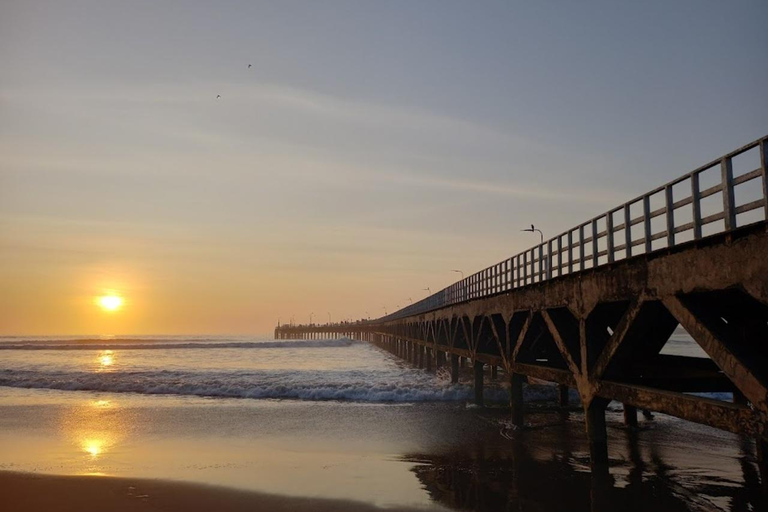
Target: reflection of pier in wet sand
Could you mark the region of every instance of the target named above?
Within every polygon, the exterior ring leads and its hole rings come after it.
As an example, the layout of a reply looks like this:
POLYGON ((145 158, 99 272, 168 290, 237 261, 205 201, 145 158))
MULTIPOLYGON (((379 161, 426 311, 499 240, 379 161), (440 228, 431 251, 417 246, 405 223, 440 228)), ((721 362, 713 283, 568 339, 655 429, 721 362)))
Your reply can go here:
POLYGON ((569 388, 577 391, 583 408, 592 469, 606 473, 610 463, 605 411, 611 401, 623 402, 627 427, 637 427, 637 409, 655 411, 753 438, 764 483, 768 474, 768 169, 768 140, 766 136, 537 246, 472 275, 412 305, 379 319, 328 325, 280 325, 275 331, 275 337, 313 339, 345 335, 367 340, 429 371, 448 365, 454 382, 458 382, 461 366, 471 365, 477 405, 483 405, 485 373, 508 382, 513 424, 524 427, 523 387, 531 378, 559 384, 562 402, 567 402, 569 388), (709 357, 671 355, 661 351, 678 327, 682 327, 709 357))
POLYGON ((589 447, 569 430, 577 425, 566 421, 559 424, 553 424, 516 431, 512 439, 502 447, 490 447, 482 442, 467 446, 464 451, 438 455, 411 454, 405 458, 414 464, 412 470, 434 501, 455 509, 481 511, 526 511, 530 510, 607 512, 617 510, 653 510, 659 512, 710 510, 715 503, 732 512, 762 510, 768 503, 768 496, 761 491, 752 444, 745 443, 738 458, 741 473, 727 471, 726 475, 704 475, 702 469, 680 467, 680 454, 670 454, 668 462, 663 443, 655 443, 652 436, 633 428, 615 432, 612 444, 616 457, 612 462, 612 474, 590 472, 584 456, 589 447), (695 472, 699 482, 692 485, 686 478, 686 472, 695 472))

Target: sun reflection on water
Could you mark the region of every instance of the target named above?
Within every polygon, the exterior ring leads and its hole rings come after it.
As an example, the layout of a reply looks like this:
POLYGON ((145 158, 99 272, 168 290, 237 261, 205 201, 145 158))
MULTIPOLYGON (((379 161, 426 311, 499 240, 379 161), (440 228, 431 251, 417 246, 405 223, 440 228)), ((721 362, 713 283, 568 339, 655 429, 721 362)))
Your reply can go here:
POLYGON ((100 439, 87 439, 82 442, 82 447, 84 451, 90 454, 93 459, 97 458, 102 452, 104 448, 105 442, 100 439))
POLYGON ((81 457, 82 470, 90 474, 109 472, 110 466, 113 462, 115 448, 123 442, 132 429, 130 412, 125 410, 113 399, 97 398, 84 401, 79 405, 72 408, 63 419, 61 426, 63 432, 70 441, 81 457))
POLYGON ((105 372, 113 370, 112 366, 115 364, 115 354, 113 350, 104 350, 100 351, 96 359, 96 365, 97 363, 96 372, 105 372))

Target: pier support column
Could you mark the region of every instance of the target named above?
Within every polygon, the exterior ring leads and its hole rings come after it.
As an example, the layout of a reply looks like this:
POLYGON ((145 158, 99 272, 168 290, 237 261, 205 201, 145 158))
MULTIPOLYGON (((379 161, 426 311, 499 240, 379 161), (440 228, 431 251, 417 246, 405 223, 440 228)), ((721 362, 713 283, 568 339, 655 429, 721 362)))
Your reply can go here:
POLYGON ((514 373, 510 373, 510 403, 512 424, 517 427, 521 427, 524 426, 524 409, 523 388, 524 376, 514 373))
POLYGON ((459 383, 459 356, 451 353, 451 383, 459 383))
POLYGON ((566 385, 558 384, 558 401, 560 407, 567 407, 569 402, 569 389, 566 385))
POLYGON ((623 404, 624 410, 624 422, 625 426, 632 427, 638 427, 637 410, 635 407, 628 404, 623 404))
POLYGON ((768 438, 762 437, 755 438, 758 469, 760 473, 762 486, 765 492, 768 493, 768 438))
POLYGON ((425 347, 425 364, 426 370, 431 372, 433 368, 433 364, 434 353, 431 347, 425 347))
POLYGON ((484 388, 484 363, 478 361, 474 361, 474 384, 475 400, 475 404, 481 407, 484 405, 483 386, 484 388))
POLYGON ((495 365, 491 365, 491 380, 496 381, 498 377, 498 367, 495 365))
POLYGON ((607 432, 605 418, 605 409, 609 401, 601 398, 595 398, 586 410, 585 415, 587 433, 589 441, 591 464, 592 470, 598 472, 608 472, 608 466, 607 432))
POLYGON ((417 349, 417 356, 418 368, 420 369, 424 368, 425 347, 419 344, 416 345, 417 349))
POLYGON ((446 355, 444 351, 440 349, 436 349, 436 353, 435 364, 436 368, 440 368, 444 366, 446 362, 446 355))

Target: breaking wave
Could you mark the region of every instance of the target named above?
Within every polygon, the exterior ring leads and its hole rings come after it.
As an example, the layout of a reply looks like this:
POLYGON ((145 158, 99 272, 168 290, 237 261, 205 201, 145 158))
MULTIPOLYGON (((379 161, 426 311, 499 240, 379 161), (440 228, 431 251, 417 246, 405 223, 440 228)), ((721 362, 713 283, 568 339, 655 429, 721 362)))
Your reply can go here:
MULTIPOLYGON (((147 371, 106 373, 11 370, 0 370, 0 386, 51 389, 71 391, 86 391, 214 397, 264 399, 291 399, 317 401, 330 400, 373 402, 471 401, 473 394, 471 386, 448 384, 427 374, 417 374, 407 381, 385 372, 327 372, 278 370, 233 373, 229 372, 147 371)), ((506 396, 506 390, 490 390, 489 399, 497 398, 502 401, 506 396)))
POLYGON ((298 340, 251 342, 200 342, 196 341, 180 342, 168 342, 160 340, 134 339, 120 339, 112 341, 101 339, 55 340, 34 340, 17 343, 8 342, 0 343, 0 350, 110 350, 203 349, 223 349, 227 348, 240 349, 312 348, 332 348, 347 347, 360 342, 347 338, 327 340, 298 340))

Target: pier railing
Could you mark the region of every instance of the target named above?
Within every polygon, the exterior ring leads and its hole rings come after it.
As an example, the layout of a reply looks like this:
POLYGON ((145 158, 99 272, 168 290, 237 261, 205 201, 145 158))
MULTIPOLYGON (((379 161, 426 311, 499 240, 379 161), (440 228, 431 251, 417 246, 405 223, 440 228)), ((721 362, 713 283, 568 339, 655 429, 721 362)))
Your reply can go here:
POLYGON ((768 135, 742 147, 643 195, 616 207, 553 238, 469 276, 415 303, 381 318, 377 322, 392 320, 415 315, 450 305, 503 293, 558 277, 591 269, 642 254, 648 254, 716 234, 726 232, 751 223, 768 220, 768 135), (759 164, 754 165, 755 156, 759 156, 759 164))

